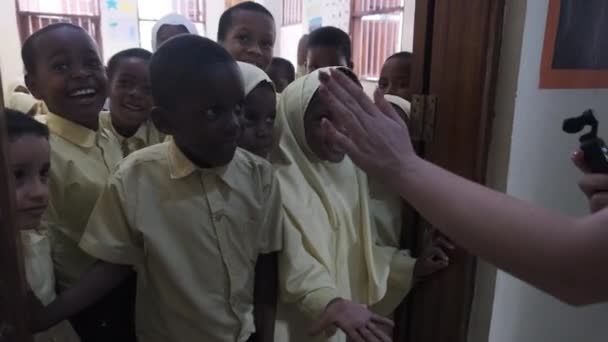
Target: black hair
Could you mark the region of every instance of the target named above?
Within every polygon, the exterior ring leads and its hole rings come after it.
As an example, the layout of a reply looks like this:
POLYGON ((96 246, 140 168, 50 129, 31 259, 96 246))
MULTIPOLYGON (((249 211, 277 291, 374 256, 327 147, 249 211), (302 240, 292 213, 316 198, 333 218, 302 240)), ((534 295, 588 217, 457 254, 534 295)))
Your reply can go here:
POLYGON ((310 33, 308 43, 308 49, 315 47, 333 47, 338 49, 350 64, 352 61, 352 54, 351 41, 349 35, 345 32, 335 27, 327 26, 315 29, 314 31, 310 33))
POLYGON ((205 72, 212 68, 216 68, 218 64, 224 64, 233 63, 236 69, 236 63, 232 56, 221 46, 209 39, 197 35, 186 34, 175 37, 163 43, 153 55, 150 62, 150 74, 152 93, 155 105, 168 109, 173 109, 177 104, 179 95, 191 93, 199 88, 200 82, 205 72))
POLYGON ((132 49, 127 49, 119 52, 113 55, 108 62, 107 68, 107 72, 108 78, 112 78, 117 70, 121 60, 129 58, 137 58, 141 59, 145 61, 150 61, 151 57, 152 57, 152 53, 147 50, 140 48, 130 48, 132 49))
POLYGON ((287 76, 288 80, 291 84, 295 79, 295 69, 292 63, 289 61, 285 59, 278 57, 273 57, 271 63, 270 68, 275 68, 281 70, 287 76))
POLYGON ((407 62, 410 62, 413 56, 414 55, 410 52, 402 51, 403 52, 398 52, 388 57, 386 61, 393 59, 401 59, 407 62))
POLYGON ((270 11, 263 6, 257 3, 250 1, 246 1, 231 7, 225 11, 223 13, 220 18, 219 23, 217 38, 217 42, 223 42, 226 38, 228 32, 232 26, 232 21, 234 13, 240 10, 247 11, 251 11, 255 12, 269 16, 274 23, 274 18, 270 11))
POLYGON ((44 27, 30 35, 25 41, 22 47, 21 51, 21 55, 22 59, 25 69, 26 74, 35 73, 36 61, 37 54, 36 47, 36 43, 39 38, 45 34, 60 28, 69 28, 82 31, 88 35, 88 34, 82 27, 69 23, 62 22, 60 23, 55 23, 44 27))
POLYGON ((5 116, 9 142, 26 135, 33 135, 49 139, 49 131, 46 125, 42 124, 32 117, 25 114, 19 111, 9 109, 5 109, 5 116))

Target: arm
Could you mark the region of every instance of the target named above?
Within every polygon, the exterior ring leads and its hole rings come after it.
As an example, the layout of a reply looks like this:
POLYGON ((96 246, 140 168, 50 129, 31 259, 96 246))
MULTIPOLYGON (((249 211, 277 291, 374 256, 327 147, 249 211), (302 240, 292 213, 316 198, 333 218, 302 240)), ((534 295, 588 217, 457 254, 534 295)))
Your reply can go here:
POLYGON ((380 179, 385 179, 427 219, 458 244, 521 279, 571 304, 580 305, 608 300, 608 273, 596 271, 605 268, 608 244, 608 210, 578 219, 535 206, 494 191, 455 175, 417 157, 413 151, 406 126, 377 91, 375 106, 352 82, 338 73, 330 75, 322 75, 321 95, 332 110, 334 125, 326 119, 323 124, 328 136, 343 147, 360 167, 380 179))
POLYGON ((33 329, 36 332, 44 331, 64 320, 78 313, 96 302, 111 290, 121 284, 133 271, 130 266, 107 263, 99 260, 81 279, 74 287, 64 292, 48 306, 35 314, 33 329))

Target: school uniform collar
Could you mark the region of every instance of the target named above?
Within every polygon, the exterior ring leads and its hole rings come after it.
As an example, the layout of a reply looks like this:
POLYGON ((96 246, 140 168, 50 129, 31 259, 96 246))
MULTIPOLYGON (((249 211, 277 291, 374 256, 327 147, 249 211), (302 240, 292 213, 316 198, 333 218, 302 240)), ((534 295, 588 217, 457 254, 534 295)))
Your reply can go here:
POLYGON ((238 176, 236 171, 235 160, 240 157, 240 152, 238 148, 232 161, 226 165, 213 168, 200 168, 187 158, 176 144, 172 138, 168 143, 168 159, 170 175, 172 179, 179 179, 187 177, 196 172, 200 173, 203 177, 207 175, 215 175, 232 187, 236 186, 238 180, 238 176))
POLYGON ((95 146, 97 132, 68 120, 62 117, 52 113, 48 113, 46 116, 46 122, 49 129, 53 133, 71 142, 72 143, 85 148, 89 148, 95 146))

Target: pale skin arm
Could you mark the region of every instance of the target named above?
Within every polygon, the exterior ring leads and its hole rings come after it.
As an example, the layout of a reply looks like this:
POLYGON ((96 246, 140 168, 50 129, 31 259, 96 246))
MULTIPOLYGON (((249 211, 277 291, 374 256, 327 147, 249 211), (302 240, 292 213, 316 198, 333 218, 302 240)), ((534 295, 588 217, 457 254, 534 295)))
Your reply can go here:
POLYGON ((411 146, 407 127, 378 91, 375 95, 375 104, 351 81, 338 72, 321 75, 322 86, 320 92, 332 112, 331 122, 325 119, 323 126, 330 139, 344 148, 356 164, 374 177, 385 180, 428 220, 456 243, 519 278, 564 301, 574 305, 584 305, 608 300, 608 273, 603 271, 608 264, 608 209, 580 218, 574 218, 536 206, 494 191, 453 174, 417 157, 411 146))

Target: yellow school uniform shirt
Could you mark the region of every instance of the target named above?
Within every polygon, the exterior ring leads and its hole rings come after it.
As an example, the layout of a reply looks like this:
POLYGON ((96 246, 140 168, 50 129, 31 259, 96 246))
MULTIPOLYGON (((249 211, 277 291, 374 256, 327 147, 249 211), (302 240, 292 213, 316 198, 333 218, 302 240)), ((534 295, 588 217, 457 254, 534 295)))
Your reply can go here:
POLYGON ((104 128, 94 131, 74 123, 54 114, 46 114, 46 121, 50 131, 51 159, 51 167, 49 177, 49 206, 43 217, 42 226, 50 231, 53 248, 53 259, 59 292, 73 285, 88 268, 93 264, 95 259, 89 256, 77 246, 83 233, 94 205, 113 168, 123 157, 118 144, 104 128))
POLYGON ((407 294, 412 285, 412 272, 415 260, 396 246, 383 243, 379 238, 370 211, 370 193, 366 175, 353 164, 348 157, 338 164, 319 160, 310 149, 305 136, 304 119, 306 110, 320 84, 318 80, 319 70, 294 81, 283 93, 279 107, 284 122, 279 149, 286 158, 283 163, 275 164, 277 177, 280 181, 285 215, 285 238, 284 249, 279 258, 280 285, 283 302, 279 307, 275 340, 284 342, 305 341, 346 341, 346 336, 341 332, 329 336, 309 337, 306 332, 314 321, 319 318, 331 300, 339 297, 370 306, 381 306, 377 311, 387 317, 407 294))
POLYGON ((171 140, 133 153, 124 160, 110 179, 96 206, 81 242, 81 248, 107 262, 134 265, 138 273, 138 283, 136 325, 139 339, 147 342, 184 341, 203 341, 207 342, 244 341, 254 332, 253 307, 254 269, 258 255, 279 251, 282 245, 282 219, 280 191, 270 163, 238 148, 232 161, 227 166, 210 169, 201 169, 195 166, 171 140))
MULTIPOLYGON (((26 278, 30 288, 43 305, 48 305, 56 298, 55 287, 55 280, 51 255, 51 244, 47 232, 35 230, 23 230, 21 233, 21 244, 26 278)), ((34 342, 80 342, 79 337, 67 321, 63 321, 58 324, 43 332, 38 333, 34 335, 34 342)))
POLYGON ((123 156, 126 156, 135 151, 155 144, 161 143, 165 141, 165 135, 156 128, 151 120, 146 120, 138 129, 133 136, 126 138, 119 134, 112 123, 110 112, 104 111, 99 114, 100 127, 104 128, 112 133, 113 136, 117 139, 121 146, 123 152, 123 156))

